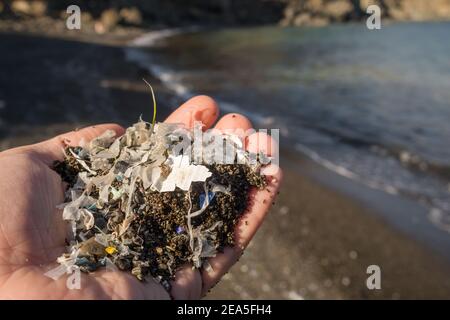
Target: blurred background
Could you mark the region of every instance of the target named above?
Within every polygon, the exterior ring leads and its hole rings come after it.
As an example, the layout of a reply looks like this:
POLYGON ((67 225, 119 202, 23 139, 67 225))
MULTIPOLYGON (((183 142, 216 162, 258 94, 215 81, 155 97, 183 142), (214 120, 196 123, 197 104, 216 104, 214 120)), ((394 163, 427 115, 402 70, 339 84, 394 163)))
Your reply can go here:
POLYGON ((158 101, 158 117, 161 121, 184 100, 196 94, 209 94, 219 102, 222 113, 239 112, 248 116, 257 128, 280 128, 281 162, 286 177, 278 199, 265 223, 242 258, 212 291, 208 298, 269 299, 347 299, 450 298, 450 0, 170 0, 50 1, 0 0, 0 150, 35 142, 72 129, 102 122, 117 122, 127 127, 141 116, 148 121, 152 115, 150 95, 142 77, 155 87, 158 101), (368 5, 377 4, 381 10, 381 30, 369 30, 366 25, 368 5), (66 25, 68 5, 78 5, 81 11, 81 29, 69 30, 66 25), (381 290, 369 290, 366 285, 370 264, 381 268, 381 290))

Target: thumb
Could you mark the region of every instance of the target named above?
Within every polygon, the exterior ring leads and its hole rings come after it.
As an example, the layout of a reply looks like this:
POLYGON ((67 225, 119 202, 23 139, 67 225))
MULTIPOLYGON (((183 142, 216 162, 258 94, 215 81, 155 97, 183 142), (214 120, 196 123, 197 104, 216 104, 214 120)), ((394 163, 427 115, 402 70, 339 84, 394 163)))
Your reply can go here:
POLYGON ((62 150, 67 146, 77 146, 83 138, 87 142, 99 136, 108 130, 112 130, 116 132, 116 136, 122 135, 125 131, 124 128, 117 124, 100 124, 69 132, 62 134, 45 141, 38 143, 8 150, 1 153, 2 155, 24 153, 33 153, 40 157, 42 161, 49 165, 56 160, 62 160, 64 155, 62 150))

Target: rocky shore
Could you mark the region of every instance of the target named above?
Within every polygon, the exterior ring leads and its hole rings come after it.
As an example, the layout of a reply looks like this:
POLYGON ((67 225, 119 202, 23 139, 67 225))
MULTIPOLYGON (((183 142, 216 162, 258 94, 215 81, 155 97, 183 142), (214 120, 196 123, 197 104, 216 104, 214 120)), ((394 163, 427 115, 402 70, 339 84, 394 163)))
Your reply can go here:
POLYGON ((40 18, 46 17, 55 19, 67 16, 66 9, 70 4, 76 4, 80 6, 82 13, 82 22, 92 26, 97 33, 105 33, 119 25, 131 27, 158 27, 196 25, 218 25, 222 26, 276 24, 284 26, 320 26, 338 22, 360 21, 366 17, 366 10, 369 5, 376 4, 382 9, 382 17, 389 20, 402 21, 423 21, 450 20, 450 0, 435 0, 431 1, 423 0, 226 0, 216 1, 194 0, 185 1, 179 0, 151 1, 126 0, 91 1, 83 0, 74 1, 62 0, 55 1, 47 0, 0 0, 0 17, 13 19, 40 18))

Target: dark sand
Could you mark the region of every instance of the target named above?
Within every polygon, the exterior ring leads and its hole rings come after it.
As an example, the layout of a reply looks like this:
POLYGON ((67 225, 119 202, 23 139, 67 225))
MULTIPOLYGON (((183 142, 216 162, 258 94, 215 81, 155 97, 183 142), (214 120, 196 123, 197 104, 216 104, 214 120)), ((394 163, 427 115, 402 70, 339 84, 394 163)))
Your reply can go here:
MULTIPOLYGON (((242 258, 208 297, 213 298, 308 298, 450 298, 450 271, 446 251, 450 236, 434 229, 415 227, 406 216, 411 212, 423 221, 424 213, 403 201, 383 195, 333 175, 307 160, 283 151, 280 161, 285 172, 285 180, 278 200, 261 229, 242 258), (366 286, 366 267, 372 264, 380 265, 382 273, 382 290, 369 291, 366 286)), ((117 122, 127 126, 135 121, 140 114, 149 119, 152 113, 149 91, 140 78, 144 77, 154 85, 159 100, 158 119, 162 120, 180 101, 147 72, 125 61, 121 44, 124 35, 112 36, 69 35, 55 31, 45 32, 33 27, 34 34, 26 34, 30 28, 14 32, 1 27, 0 40, 2 47, 0 63, 0 150, 38 141, 81 126, 103 122, 117 122)))
MULTIPOLYGON (((426 244, 419 243, 417 239, 386 222, 382 214, 368 208, 368 206, 332 188, 305 174, 298 173, 293 167, 300 166, 316 166, 305 159, 298 159, 285 152, 280 159, 285 172, 285 179, 277 202, 247 251, 226 277, 213 291, 209 298, 240 298, 275 299, 283 298, 296 299, 315 299, 319 298, 336 299, 377 299, 450 298, 450 277, 448 260, 435 252, 426 244), (381 267, 381 290, 368 290, 366 286, 367 267, 373 263, 381 267)), ((360 190, 368 197, 373 191, 359 185, 360 190)), ((397 205, 403 205, 400 200, 397 205)))

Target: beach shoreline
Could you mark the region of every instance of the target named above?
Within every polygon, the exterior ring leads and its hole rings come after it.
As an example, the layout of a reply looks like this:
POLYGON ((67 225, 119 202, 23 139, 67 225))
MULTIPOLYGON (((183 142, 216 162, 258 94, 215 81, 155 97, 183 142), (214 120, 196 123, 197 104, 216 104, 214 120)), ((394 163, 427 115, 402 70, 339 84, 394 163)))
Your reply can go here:
MULTIPOLYGON (((364 190, 365 186, 341 177, 306 158, 282 149, 280 159, 285 178, 278 198, 262 227, 240 260, 211 293, 209 299, 235 298, 250 299, 448 299, 450 292, 449 261, 448 252, 433 249, 433 242, 416 236, 409 230, 401 229, 386 218, 388 213, 386 205, 377 206, 372 204, 380 200, 376 190, 364 190), (368 277, 367 268, 372 265, 380 266, 382 278, 381 290, 368 290, 366 283, 368 277), (336 187, 344 185, 340 178, 360 191, 358 195, 350 195, 346 190, 336 187)), ((408 211, 408 200, 394 198, 397 207, 408 211)))
MULTIPOLYGON (((318 298, 339 299, 450 298, 450 266, 443 253, 436 252, 409 233, 377 212, 384 208, 372 207, 351 191, 360 187, 349 181, 344 182, 354 187, 341 188, 344 184, 313 162, 283 149, 280 157, 285 179, 278 199, 267 219, 244 255, 208 297, 214 299, 228 298, 273 299, 314 299, 318 298), (374 264, 380 266, 382 273, 382 290, 369 290, 366 285, 367 267, 374 264)), ((123 48, 129 38, 120 36, 100 40, 85 34, 81 37, 21 32, 2 31, 0 40, 7 50, 0 64, 5 76, 0 77, 0 98, 3 102, 0 142, 1 150, 28 143, 36 142, 77 127, 104 122, 117 122, 127 127, 141 114, 150 119, 151 102, 148 90, 142 78, 149 80, 157 93, 159 103, 158 120, 163 120, 182 100, 156 78, 140 67, 127 61, 123 48), (14 61, 20 61, 20 66, 14 65, 14 61)))

